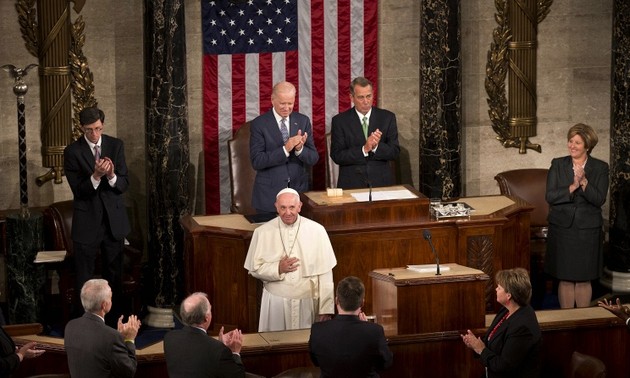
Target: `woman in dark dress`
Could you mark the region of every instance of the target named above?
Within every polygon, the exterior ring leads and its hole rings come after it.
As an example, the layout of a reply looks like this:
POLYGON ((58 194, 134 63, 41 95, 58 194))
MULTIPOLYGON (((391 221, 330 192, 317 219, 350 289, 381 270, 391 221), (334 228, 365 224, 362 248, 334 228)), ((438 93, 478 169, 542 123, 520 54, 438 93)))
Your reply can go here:
POLYGON ((545 263, 545 272, 559 280, 558 295, 561 308, 586 307, 590 305, 592 293, 591 281, 600 277, 602 268, 603 222, 601 206, 605 203, 609 184, 609 167, 607 163, 591 156, 592 151, 598 141, 595 131, 589 125, 577 124, 569 129, 567 137, 568 156, 553 159, 548 173, 546 193, 546 200, 550 205, 548 219, 549 225, 545 263))
POLYGON ((486 370, 484 377, 493 378, 539 378, 541 363, 540 355, 542 338, 540 329, 535 312, 529 304, 532 291, 530 279, 526 270, 522 268, 508 269, 497 272, 495 279, 497 285, 496 290, 497 302, 504 307, 498 312, 483 338, 478 338, 469 330, 461 336, 465 345, 476 353, 486 370))

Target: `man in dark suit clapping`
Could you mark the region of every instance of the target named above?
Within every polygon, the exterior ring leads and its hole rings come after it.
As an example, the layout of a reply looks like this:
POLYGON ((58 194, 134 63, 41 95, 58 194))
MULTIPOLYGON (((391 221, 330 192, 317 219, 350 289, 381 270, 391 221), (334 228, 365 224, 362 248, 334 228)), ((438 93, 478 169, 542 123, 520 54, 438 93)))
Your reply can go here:
POLYGON ((300 193, 309 190, 310 176, 307 168, 316 164, 319 158, 313 139, 311 122, 307 116, 293 111, 296 94, 296 89, 294 85, 288 82, 280 82, 274 86, 271 97, 272 109, 251 121, 250 156, 252 167, 257 171, 252 196, 252 205, 258 213, 276 215, 276 210, 274 204, 277 193, 284 188, 291 188, 300 193))
POLYGON ((91 279, 84 284, 81 291, 81 301, 85 312, 82 317, 70 321, 66 326, 64 334, 64 342, 70 373, 73 378, 108 378, 112 377, 129 378, 134 377, 137 366, 135 343, 135 338, 142 323, 134 315, 130 315, 126 324, 122 322, 122 316, 118 319, 117 330, 106 325, 104 319, 112 306, 112 290, 104 279, 91 279))
POLYGON ((392 364, 393 356, 387 344, 382 326, 368 321, 361 308, 364 302, 365 289, 363 284, 359 278, 351 276, 340 281, 337 288, 335 301, 338 313, 332 320, 313 323, 309 343, 310 355, 313 363, 321 368, 321 377, 341 377, 350 378, 379 377, 377 371, 388 368, 392 364))
POLYGON ((170 331, 164 338, 164 351, 167 365, 168 373, 171 378, 232 377, 245 377, 245 369, 241 361, 240 354, 242 342, 242 333, 237 329, 223 335, 223 327, 219 335, 219 341, 207 335, 207 331, 212 319, 210 304, 205 293, 198 292, 192 294, 181 303, 180 316, 185 325, 182 329, 170 331))
POLYGON ((338 187, 345 189, 386 186, 395 185, 395 178, 390 167, 389 162, 398 158, 400 150, 398 139, 396 117, 392 112, 372 106, 374 100, 372 83, 364 77, 358 77, 353 80, 350 86, 350 98, 353 103, 354 107, 333 117, 331 128, 331 148, 330 155, 332 159, 339 167, 338 187))
MULTIPOLYGON (((130 226, 123 196, 129 187, 128 174, 125 158, 123 142, 119 139, 103 134, 105 117, 103 111, 95 107, 89 107, 80 111, 79 118, 84 134, 64 150, 64 171, 74 197, 72 227, 73 250, 76 275, 76 291, 79 292, 85 282, 94 277, 95 261, 100 250, 102 261, 102 275, 108 282, 116 298, 120 298, 122 291, 122 274, 124 239, 130 231, 130 226)), ((107 323, 113 326, 121 312, 115 306, 107 323)))

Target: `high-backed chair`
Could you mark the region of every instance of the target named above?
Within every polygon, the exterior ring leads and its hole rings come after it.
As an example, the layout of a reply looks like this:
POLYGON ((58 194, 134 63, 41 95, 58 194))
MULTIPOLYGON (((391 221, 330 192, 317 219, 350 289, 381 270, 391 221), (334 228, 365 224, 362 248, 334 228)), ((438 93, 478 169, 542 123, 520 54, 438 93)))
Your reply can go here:
POLYGON ((242 125, 228 142, 229 167, 230 173, 231 201, 232 199, 231 210, 232 213, 248 214, 255 214, 256 212, 251 203, 252 193, 256 172, 251 165, 249 144, 250 136, 250 123, 248 122, 242 125))
MULTIPOLYGON (((53 204, 43 210, 45 246, 51 250, 65 250, 67 254, 64 262, 59 267, 59 291, 61 296, 63 317, 64 324, 69 320, 75 302, 80 301, 79 293, 75 293, 75 278, 73 244, 71 234, 72 230, 73 200, 54 202, 53 204)), ((140 283, 142 252, 130 245, 125 245, 123 259, 123 281, 122 288, 129 310, 138 315, 140 302, 138 298, 140 293, 140 283)), ((100 258, 97 258, 96 273, 100 272, 100 258)))
POLYGON ((549 206, 545 198, 547 174, 549 169, 539 168, 532 168, 530 169, 520 169, 505 171, 498 174, 494 177, 498 183, 501 194, 518 197, 524 200, 534 207, 530 217, 530 249, 531 263, 530 272, 533 288, 533 294, 532 303, 535 307, 541 304, 537 302, 542 300, 546 291, 550 290, 549 285, 544 274, 544 259, 547 247, 546 242, 548 226, 547 218, 549 206))
POLYGON ((339 170, 339 166, 333 161, 330 155, 331 147, 331 134, 326 132, 326 184, 327 188, 337 188, 337 182, 339 170))
POLYGON ((604 363, 599 358, 574 351, 571 358, 571 373, 570 378, 606 378, 606 368, 604 363))

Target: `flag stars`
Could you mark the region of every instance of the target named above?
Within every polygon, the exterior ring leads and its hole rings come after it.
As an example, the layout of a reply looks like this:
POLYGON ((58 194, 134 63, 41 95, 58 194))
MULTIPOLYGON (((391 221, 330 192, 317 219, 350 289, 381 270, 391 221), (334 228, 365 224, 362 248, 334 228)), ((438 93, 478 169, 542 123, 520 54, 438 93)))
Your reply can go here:
POLYGON ((257 32, 258 35, 263 35, 263 29, 258 29, 257 32))
POLYGON ((277 14, 281 14, 282 13, 281 9, 277 8, 275 12, 277 14))
POLYGON ((225 16, 226 14, 225 10, 221 10, 219 13, 220 16, 225 16))
POLYGON ((262 9, 258 9, 256 13, 260 16, 264 15, 263 14, 263 10, 262 9))
POLYGON ((276 33, 278 34, 282 34, 282 30, 280 28, 276 28, 276 33))
POLYGON ((250 18, 247 22, 247 24, 251 26, 252 25, 254 24, 254 21, 251 19, 250 18))
POLYGON ((240 36, 244 36, 245 35, 245 31, 242 29, 240 29, 238 33, 240 36))
POLYGON ((230 20, 229 23, 230 26, 235 26, 236 22, 234 20, 230 20))
POLYGON ((267 44, 270 45, 274 44, 273 43, 273 40, 270 38, 267 39, 267 44))
POLYGON ((211 44, 216 46, 217 44, 217 40, 216 39, 212 39, 211 42, 211 44))
POLYGON ((217 23, 216 20, 215 21, 214 19, 210 21, 210 25, 212 26, 216 26, 217 23))
POLYGON ((232 46, 236 45, 236 41, 233 39, 232 38, 229 42, 230 45, 232 46))
POLYGON ((266 22, 269 26, 270 25, 273 24, 273 20, 270 18, 268 18, 266 22))
POLYGON ((285 38, 285 43, 288 44, 292 43, 291 42, 291 39, 288 37, 285 38))
POLYGON ((288 16, 287 19, 286 17, 284 21, 285 23, 286 24, 290 24, 291 22, 290 18, 288 16))
POLYGON ((254 40, 251 38, 250 38, 247 43, 250 45, 253 45, 254 44, 254 40))
POLYGON ((272 0, 267 0, 266 3, 267 5, 271 5, 272 4, 272 0))
POLYGON ((245 11, 241 9, 240 11, 239 9, 239 16, 243 16, 245 12, 243 12, 245 11))
POLYGON ((227 34, 226 30, 222 29, 220 32, 221 35, 225 36, 227 34))

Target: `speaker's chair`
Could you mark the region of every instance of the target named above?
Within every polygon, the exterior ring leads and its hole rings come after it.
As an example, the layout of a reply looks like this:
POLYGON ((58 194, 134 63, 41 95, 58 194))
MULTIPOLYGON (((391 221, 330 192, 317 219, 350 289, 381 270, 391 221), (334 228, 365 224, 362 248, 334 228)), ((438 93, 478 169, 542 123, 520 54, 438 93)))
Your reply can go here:
POLYGON ((256 172, 251 165, 249 141, 250 141, 250 123, 248 122, 240 127, 228 142, 229 167, 230 175, 231 199, 231 212, 242 214, 255 214, 256 212, 251 203, 252 197, 252 193, 256 172))

